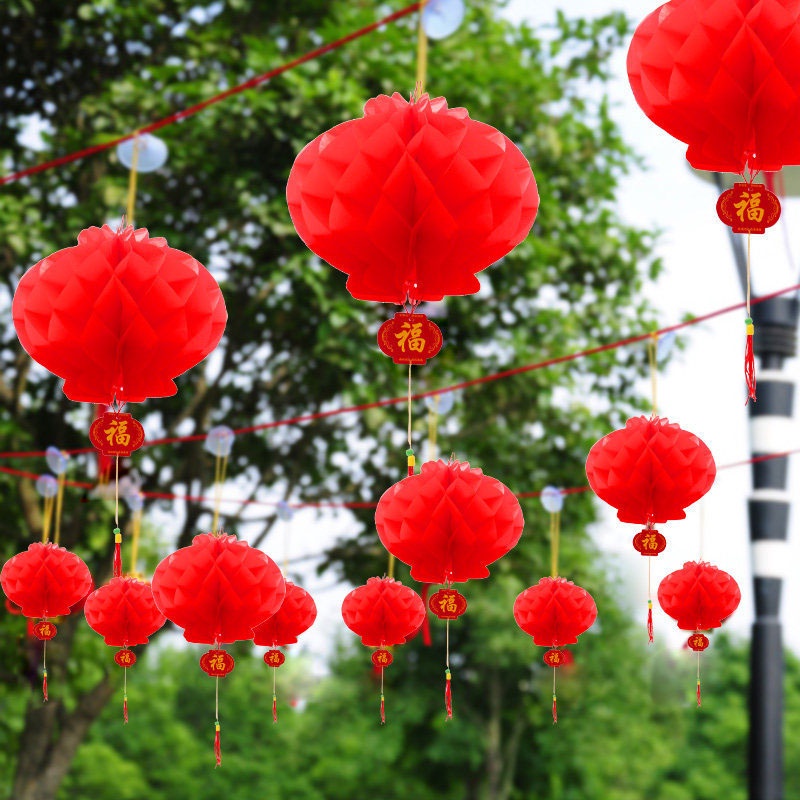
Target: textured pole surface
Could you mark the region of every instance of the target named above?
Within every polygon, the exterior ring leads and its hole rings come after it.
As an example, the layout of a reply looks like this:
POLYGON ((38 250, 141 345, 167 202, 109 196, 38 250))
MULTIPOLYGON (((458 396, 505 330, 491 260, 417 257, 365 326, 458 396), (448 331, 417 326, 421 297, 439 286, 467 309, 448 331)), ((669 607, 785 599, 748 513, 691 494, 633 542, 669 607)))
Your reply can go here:
MULTIPOLYGON (((751 642, 750 719, 748 756, 749 800, 783 800, 783 652, 780 607, 782 582, 786 572, 787 544, 790 503, 787 491, 788 458, 784 456, 754 463, 752 467, 753 490, 748 504, 754 587, 755 613, 751 642)), ((795 355, 798 303, 796 299, 775 298, 753 306, 755 324, 754 351, 759 360, 757 379, 757 402, 749 405, 751 453, 754 458, 785 451, 792 448, 794 381, 782 372, 784 360, 795 355)))

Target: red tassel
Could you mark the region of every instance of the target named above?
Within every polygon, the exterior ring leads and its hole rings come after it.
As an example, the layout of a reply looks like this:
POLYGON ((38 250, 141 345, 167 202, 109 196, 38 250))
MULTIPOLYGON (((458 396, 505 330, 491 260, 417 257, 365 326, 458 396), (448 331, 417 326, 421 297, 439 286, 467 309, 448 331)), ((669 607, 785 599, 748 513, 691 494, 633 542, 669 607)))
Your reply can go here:
POLYGON ((384 695, 385 694, 381 693, 380 700, 380 711, 381 725, 385 725, 386 720, 385 715, 385 706, 384 695))
POLYGON ((451 678, 451 673, 448 667, 446 670, 445 702, 446 710, 446 719, 452 719, 453 715, 452 710, 452 701, 451 678))
POLYGON ((48 676, 47 669, 43 669, 43 681, 42 686, 43 698, 43 702, 47 702, 49 698, 48 697, 48 676))
POLYGON ((128 718, 128 704, 127 693, 123 697, 123 712, 124 724, 128 724, 129 719, 128 718))
POLYGON ((422 629, 423 645, 428 647, 432 645, 428 607, 428 596, 431 584, 425 583, 423 585, 421 595, 425 609, 425 616, 423 622, 422 629))
POLYGON ((702 705, 701 702, 701 684, 699 679, 697 682, 696 694, 697 704, 698 708, 702 705))
POLYGON ((273 694, 272 711, 273 723, 277 723, 278 719, 277 710, 277 699, 276 694, 273 694))
POLYGON ((553 724, 557 724, 558 720, 557 709, 557 698, 555 692, 552 697, 552 710, 553 724))
POLYGON ((216 767, 221 766, 221 753, 220 730, 220 724, 217 720, 215 723, 215 730, 214 749, 216 761, 216 767))
POLYGON ((747 335, 744 362, 744 371, 748 394, 747 404, 748 400, 756 401, 756 386, 755 363, 753 347, 754 325, 752 319, 749 317, 745 319, 747 335))
POLYGON ((114 528, 115 539, 115 543, 113 561, 113 573, 114 577, 122 577, 121 546, 121 533, 119 528, 114 528))
POLYGON ((648 632, 649 643, 653 644, 654 640, 653 617, 652 606, 652 600, 648 600, 647 630, 648 632))

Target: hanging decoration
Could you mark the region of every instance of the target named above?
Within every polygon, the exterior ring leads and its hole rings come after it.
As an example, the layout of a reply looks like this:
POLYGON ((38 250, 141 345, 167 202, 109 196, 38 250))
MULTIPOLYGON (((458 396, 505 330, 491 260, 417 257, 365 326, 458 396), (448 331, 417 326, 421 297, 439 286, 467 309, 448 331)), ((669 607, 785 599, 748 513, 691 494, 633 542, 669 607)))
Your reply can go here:
POLYGON ((234 667, 233 658, 221 648, 223 644, 253 639, 253 629, 278 612, 285 595, 285 583, 278 567, 266 554, 231 535, 208 533, 195 536, 191 545, 177 550, 159 563, 153 575, 152 588, 155 603, 165 617, 183 629, 185 641, 211 645, 213 649, 204 655, 201 667, 217 679, 216 686, 215 752, 217 767, 221 764, 219 708, 219 678, 228 674, 234 667))
POLYGON ((367 583, 351 591, 344 599, 342 606, 342 616, 347 627, 359 636, 365 646, 378 648, 372 655, 372 661, 375 668, 380 670, 381 681, 380 702, 380 724, 385 724, 384 671, 393 661, 392 652, 385 648, 402 644, 420 629, 425 617, 425 607, 420 597, 415 591, 388 577, 368 579, 367 583))
POLYGON ((591 627, 597 616, 596 604, 588 591, 561 577, 542 577, 537 584, 526 589, 516 597, 513 609, 514 618, 521 629, 532 637, 535 645, 549 648, 543 657, 544 663, 553 668, 553 687, 552 708, 553 724, 557 723, 556 669, 572 661, 570 652, 560 649, 567 645, 578 643, 578 636, 591 627))
POLYGON ((43 641, 43 700, 48 701, 48 678, 46 656, 46 642, 56 636, 57 630, 51 618, 70 614, 73 609, 92 589, 92 579, 87 566, 79 556, 51 542, 31 543, 27 550, 12 557, 4 564, 0 573, 0 584, 7 598, 21 609, 21 613, 28 618, 40 620, 33 625, 32 631, 37 638, 43 641))
POLYGON ((693 632, 687 640, 688 647, 697 652, 697 682, 696 695, 697 705, 701 706, 700 652, 708 647, 709 639, 702 632, 718 628, 737 608, 742 597, 738 584, 731 575, 706 562, 685 562, 681 569, 667 575, 658 587, 658 601, 665 613, 675 619, 679 629, 693 632))
MULTIPOLYGON (((653 526, 667 521, 685 519, 684 509, 704 496, 712 486, 716 475, 716 466, 711 452, 700 438, 664 418, 653 415, 649 418, 642 416, 630 418, 624 428, 608 434, 593 445, 587 457, 586 472, 590 486, 598 497, 616 509, 618 520, 645 526, 633 537, 633 546, 643 556, 656 556, 666 548, 666 538, 653 526)), ((653 642, 652 602, 648 599, 648 641, 653 642)))
POLYGON ((286 593, 283 601, 278 611, 266 621, 253 629, 255 645, 270 647, 264 657, 264 662, 273 669, 273 703, 272 707, 273 723, 277 723, 277 695, 276 691, 277 669, 285 662, 285 655, 276 648, 296 643, 298 636, 310 628, 316 619, 317 611, 313 598, 306 590, 287 580, 285 581, 286 593))
POLYGON ((155 605, 150 584, 131 577, 115 577, 108 583, 88 595, 83 609, 89 627, 104 638, 105 643, 110 646, 121 648, 114 656, 115 662, 124 669, 123 700, 123 721, 128 724, 127 670, 136 663, 136 656, 131 647, 148 643, 150 637, 165 624, 166 618, 155 605))
POLYGON ((214 489, 215 494, 213 519, 212 524, 212 531, 218 531, 221 505, 222 490, 225 480, 228 461, 235 438, 234 431, 227 426, 221 425, 213 428, 208 432, 203 446, 205 450, 215 456, 215 466, 214 489))
POLYGON ((61 522, 63 507, 63 502, 66 474, 69 464, 69 456, 54 446, 48 446, 45 452, 45 459, 49 469, 57 476, 57 490, 55 496, 55 510, 54 508, 55 522, 53 540, 56 545, 60 544, 60 538, 61 522))
POLYGON ((452 460, 448 463, 440 461, 424 463, 419 474, 408 477, 389 488, 378 501, 375 520, 380 540, 392 555, 411 567, 411 578, 424 583, 445 584, 445 588, 434 594, 429 601, 430 611, 446 620, 446 717, 452 717, 451 673, 449 663, 449 623, 466 609, 466 600, 451 584, 490 576, 488 565, 499 559, 515 546, 521 535, 524 522, 521 508, 516 497, 505 485, 463 462, 452 460))

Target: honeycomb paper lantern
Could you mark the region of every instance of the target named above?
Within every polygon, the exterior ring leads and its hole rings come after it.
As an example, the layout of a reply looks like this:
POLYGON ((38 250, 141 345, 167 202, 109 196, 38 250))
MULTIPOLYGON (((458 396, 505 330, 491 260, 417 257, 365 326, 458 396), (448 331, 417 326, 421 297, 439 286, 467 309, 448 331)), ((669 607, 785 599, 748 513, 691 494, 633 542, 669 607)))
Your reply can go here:
POLYGON ((200 362, 215 348, 223 333, 228 316, 219 286, 209 272, 190 255, 169 247, 163 238, 149 238, 147 230, 130 227, 116 232, 105 226, 88 228, 79 234, 78 245, 55 252, 32 267, 21 278, 12 305, 13 322, 21 344, 36 362, 65 380, 64 393, 72 400, 97 403, 129 402, 176 394, 174 378, 200 362))
POLYGON ((287 580, 285 584, 286 591, 284 599, 278 611, 266 621, 254 628, 254 644, 271 647, 281 647, 296 643, 299 636, 313 625, 317 615, 316 605, 312 597, 306 590, 287 580))
POLYGON ((89 627, 104 638, 105 643, 110 646, 126 648, 147 643, 150 636, 165 624, 166 619, 155 604, 151 587, 148 583, 129 577, 118 577, 91 593, 86 600, 84 612, 89 627))
POLYGON ((778 170, 785 164, 800 164, 800 139, 795 135, 800 123, 800 6, 793 0, 672 0, 653 11, 638 27, 631 42, 626 65, 633 93, 642 110, 655 124, 688 145, 686 158, 697 169, 742 173, 747 165, 753 170, 778 170))
POLYGON ((366 102, 363 118, 346 121, 315 138, 298 154, 287 183, 287 199, 291 218, 300 237, 314 253, 349 276, 346 289, 357 299, 396 303, 439 300, 446 296, 476 293, 481 288, 475 274, 504 256, 526 237, 534 221, 540 200, 529 162, 515 144, 493 127, 471 119, 464 108, 448 108, 445 98, 430 99, 427 95, 409 102, 396 92, 392 97, 381 95, 366 102))

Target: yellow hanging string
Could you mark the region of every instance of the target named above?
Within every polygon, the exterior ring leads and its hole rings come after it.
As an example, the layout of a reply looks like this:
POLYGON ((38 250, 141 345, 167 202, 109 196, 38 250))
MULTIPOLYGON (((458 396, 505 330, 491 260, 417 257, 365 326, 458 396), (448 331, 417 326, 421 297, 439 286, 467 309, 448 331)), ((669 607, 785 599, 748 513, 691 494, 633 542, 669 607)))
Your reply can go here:
POLYGON ((42 539, 43 544, 48 543, 51 523, 55 501, 55 497, 44 496, 43 501, 42 539))
POLYGON ((428 432, 427 455, 427 460, 430 461, 436 460, 438 453, 437 441, 438 431, 438 410, 440 399, 439 395, 433 395, 433 407, 428 410, 428 432))
POLYGON ((137 187, 137 172, 139 149, 139 137, 138 133, 134 136, 133 141, 127 200, 127 224, 133 226, 135 218, 134 216, 137 187))
POLYGON ((221 440, 217 441, 217 451, 215 463, 215 491, 214 512, 212 526, 212 532, 217 532, 219 523, 221 503, 222 499, 222 489, 225 479, 228 460, 228 454, 222 454, 222 450, 223 444, 221 440))
POLYGON ((55 519, 54 542, 57 546, 60 544, 61 517, 62 515, 64 490, 65 486, 65 471, 58 474, 57 494, 55 500, 56 501, 55 510, 55 519))
POLYGON ((551 577, 558 577, 558 572, 560 537, 560 511, 550 513, 550 531, 551 553, 551 577))
POLYGON ((139 540, 141 532, 141 527, 143 515, 143 509, 140 508, 135 511, 132 518, 132 522, 130 562, 131 571, 128 574, 134 577, 140 577, 137 571, 137 567, 139 540))
POLYGON ((416 82, 414 96, 415 101, 420 99, 425 90, 427 74, 427 65, 428 43, 427 35, 424 28, 422 12, 428 0, 422 0, 419 4, 419 17, 417 43, 416 76, 416 82))
POLYGON ((651 388, 652 400, 652 415, 654 418, 658 414, 657 391, 658 367, 657 361, 658 333, 651 333, 648 343, 648 359, 650 367, 651 388))

